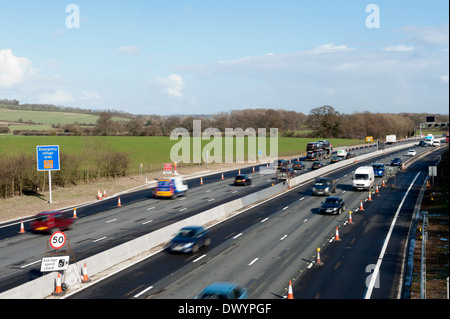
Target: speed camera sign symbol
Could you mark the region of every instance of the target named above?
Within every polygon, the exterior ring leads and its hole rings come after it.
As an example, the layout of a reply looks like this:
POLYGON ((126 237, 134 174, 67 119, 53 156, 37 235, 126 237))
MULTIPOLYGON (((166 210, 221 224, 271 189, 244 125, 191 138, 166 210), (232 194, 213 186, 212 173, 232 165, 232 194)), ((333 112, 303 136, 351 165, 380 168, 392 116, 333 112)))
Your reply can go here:
POLYGON ((57 249, 63 247, 66 241, 66 236, 63 232, 59 231, 54 233, 53 233, 50 238, 50 244, 52 248, 57 249))

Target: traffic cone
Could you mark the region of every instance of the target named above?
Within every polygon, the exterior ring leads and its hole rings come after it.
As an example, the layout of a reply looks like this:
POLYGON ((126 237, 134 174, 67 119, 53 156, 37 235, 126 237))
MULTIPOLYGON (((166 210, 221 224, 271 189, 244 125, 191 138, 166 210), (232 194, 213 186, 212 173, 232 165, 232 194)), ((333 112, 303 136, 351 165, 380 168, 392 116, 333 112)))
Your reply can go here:
POLYGON ((287 299, 294 299, 293 294, 292 286, 291 281, 290 279, 289 283, 288 294, 287 299))
POLYGON ((103 198, 107 197, 106 193, 106 189, 104 189, 103 194, 103 198))
POLYGON ((349 224, 352 224, 353 223, 352 218, 352 213, 353 212, 349 211, 349 219, 348 220, 349 224))
POLYGON ((368 201, 372 201, 371 194, 370 190, 369 193, 368 201))
POLYGON ((76 208, 73 208, 73 218, 76 219, 77 219, 76 208))
POLYGON ((122 206, 121 203, 120 197, 118 197, 118 207, 121 207, 122 206))
POLYGON ((363 203, 361 199, 360 209, 358 210, 363 211, 364 211, 363 204, 363 203))
POLYGON ((376 190, 375 193, 379 193, 379 189, 377 184, 376 186, 376 190))
POLYGON ((317 248, 317 253, 316 264, 319 265, 323 265, 323 262, 321 262, 320 255, 320 248, 317 248))
POLYGON ((201 176, 200 181, 200 185, 203 185, 203 180, 201 176))
POLYGON ((224 180, 224 176, 222 172, 221 179, 224 180))
POLYGON ((100 200, 102 199, 102 193, 99 189, 98 192, 98 196, 97 194, 98 200, 100 200))
POLYGON ((387 186, 385 184, 384 178, 382 181, 382 187, 383 187, 387 186))
POLYGON ((23 221, 22 219, 21 223, 21 227, 19 233, 23 234, 24 233, 25 233, 23 221))
POLYGON ((335 241, 339 241, 342 239, 339 238, 339 234, 338 227, 336 227, 335 241))
POLYGON ((238 175, 241 175, 241 170, 239 168, 238 175))
POLYGON ((289 189, 293 188, 292 187, 291 183, 291 179, 289 179, 289 189))
POLYGON ((253 174, 255 171, 255 167, 253 165, 253 174))
POLYGON ((85 262, 82 272, 83 276, 82 283, 87 283, 91 281, 92 280, 88 278, 86 263, 85 262))
POLYGON ((62 289, 61 282, 61 278, 59 272, 58 275, 56 283, 56 287, 54 292, 52 292, 52 295, 57 296, 61 296, 65 294, 65 293, 62 289))

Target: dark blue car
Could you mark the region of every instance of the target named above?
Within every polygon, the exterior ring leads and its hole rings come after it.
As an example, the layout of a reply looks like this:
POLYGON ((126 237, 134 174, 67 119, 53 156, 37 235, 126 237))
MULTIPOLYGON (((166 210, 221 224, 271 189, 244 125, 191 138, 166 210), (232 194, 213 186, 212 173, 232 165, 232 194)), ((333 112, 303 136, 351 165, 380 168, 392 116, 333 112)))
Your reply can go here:
POLYGON ((401 159, 397 157, 397 158, 392 159, 391 164, 391 166, 402 166, 402 161, 401 159))
POLYGON ((189 253, 189 252, 194 254, 197 253, 199 248, 203 246, 207 247, 210 243, 211 239, 210 234, 207 230, 200 226, 187 226, 180 229, 177 235, 173 238, 169 244, 168 249, 169 251, 174 252, 189 253))

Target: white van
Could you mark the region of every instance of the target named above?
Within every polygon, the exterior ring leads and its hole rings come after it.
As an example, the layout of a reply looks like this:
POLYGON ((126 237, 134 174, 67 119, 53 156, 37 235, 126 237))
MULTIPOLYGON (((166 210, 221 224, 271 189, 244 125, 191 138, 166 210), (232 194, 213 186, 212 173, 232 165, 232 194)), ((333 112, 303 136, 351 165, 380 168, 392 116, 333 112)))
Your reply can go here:
POLYGON ((433 142, 433 146, 440 146, 441 145, 440 140, 434 140, 433 142))
POLYGON ((352 179, 353 181, 353 190, 368 190, 373 186, 374 182, 374 171, 372 166, 362 166, 358 168, 357 168, 352 179))

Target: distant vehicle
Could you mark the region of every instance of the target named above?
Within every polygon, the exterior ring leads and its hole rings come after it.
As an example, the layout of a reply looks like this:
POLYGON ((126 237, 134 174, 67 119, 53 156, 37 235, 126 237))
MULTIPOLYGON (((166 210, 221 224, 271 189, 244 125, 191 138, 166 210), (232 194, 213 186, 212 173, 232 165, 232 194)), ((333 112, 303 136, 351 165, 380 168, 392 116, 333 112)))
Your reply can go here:
POLYGON ((335 196, 331 196, 333 197, 327 197, 320 207, 320 213, 323 214, 336 214, 338 215, 342 213, 342 211, 345 211, 345 202, 341 197, 335 196))
POLYGON ((351 152, 348 152, 346 156, 346 159, 352 158, 356 156, 355 153, 351 152))
POLYGON ((352 185, 354 190, 362 190, 360 189, 368 190, 373 186, 374 182, 374 170, 372 166, 361 166, 356 169, 353 178, 353 185, 352 185))
POLYGON ((441 145, 440 140, 434 140, 433 142, 433 146, 440 146, 441 145))
POLYGON ((424 147, 428 146, 427 142, 425 141, 420 141, 418 145, 422 147, 424 147))
POLYGON ((313 194, 316 195, 330 195, 330 194, 335 192, 336 188, 336 181, 337 180, 326 177, 319 177, 321 178, 316 178, 313 187, 313 194))
POLYGON ((341 161, 342 159, 342 158, 338 156, 335 156, 331 157, 331 163, 336 163, 341 161))
POLYGON ((204 246, 206 247, 210 245, 211 238, 210 234, 207 230, 200 226, 188 226, 180 229, 176 236, 172 239, 168 246, 168 250, 172 252, 193 253, 193 254, 197 253, 200 247, 204 246))
POLYGON ((397 158, 392 159, 391 164, 391 166, 402 166, 402 160, 400 158, 396 157, 397 158))
POLYGON ((323 167, 323 163, 320 161, 316 161, 314 162, 313 162, 312 166, 312 170, 318 169, 322 167, 323 167))
POLYGON ((428 146, 433 146, 434 138, 435 137, 431 134, 428 134, 425 138, 425 142, 426 142, 428 146))
POLYGON ((171 177, 173 178, 159 179, 157 182, 157 186, 155 187, 154 196, 158 198, 173 198, 184 195, 188 191, 188 186, 183 184, 183 179, 180 177, 171 177))
POLYGON ((347 151, 344 149, 339 150, 337 152, 337 156, 342 157, 346 157, 347 155, 347 151))
POLYGON ((392 135, 387 135, 386 138, 386 142, 387 144, 391 144, 396 142, 396 135, 394 134, 390 134, 392 135))
POLYGON ((252 180, 250 176, 245 174, 241 175, 238 175, 236 176, 234 181, 234 185, 250 185, 252 184, 252 180))
POLYGON ((415 156, 416 155, 416 151, 412 149, 410 151, 409 149, 407 155, 410 156, 415 156))
POLYGON ((247 289, 238 285, 234 283, 226 282, 215 282, 206 287, 195 299, 248 299, 248 294, 247 289))
POLYGON ((294 161, 293 164, 292 168, 295 170, 301 170, 305 169, 305 167, 303 163, 303 162, 298 161, 294 161))
POLYGON ((52 211, 45 211, 36 215, 36 219, 31 222, 30 224, 33 232, 45 232, 52 233, 57 230, 66 230, 70 229, 75 220, 70 212, 52 211))
POLYGON ((284 167, 288 166, 289 162, 283 159, 278 159, 277 162, 277 169, 282 169, 280 168, 284 167))
POLYGON ((385 169, 385 165, 382 163, 373 163, 372 166, 374 171, 374 175, 377 177, 383 177, 384 175, 385 169))
POLYGON ((311 160, 321 160, 323 157, 323 152, 321 151, 307 151, 306 160, 310 161, 311 160))
POLYGON ((282 180, 291 179, 297 176, 293 168, 291 167, 282 167, 281 169, 277 171, 276 176, 277 179, 282 180))

